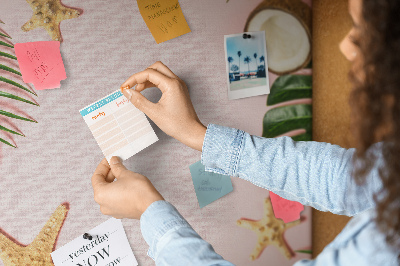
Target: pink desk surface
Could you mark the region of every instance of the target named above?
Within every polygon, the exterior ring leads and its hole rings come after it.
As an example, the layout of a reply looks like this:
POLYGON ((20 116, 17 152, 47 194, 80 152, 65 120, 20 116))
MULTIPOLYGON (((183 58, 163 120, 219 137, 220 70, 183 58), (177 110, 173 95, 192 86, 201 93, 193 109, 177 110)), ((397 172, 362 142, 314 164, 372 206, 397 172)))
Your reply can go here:
MULTIPOLYGON (((158 60, 162 61, 187 83, 193 103, 199 117, 204 124, 213 123, 241 129, 255 135, 262 135, 262 119, 267 109, 266 104, 267 95, 228 101, 224 52, 224 35, 242 32, 248 15, 261 0, 231 0, 227 4, 225 0, 179 1, 192 32, 157 45, 145 24, 134 0, 95 1, 63 0, 66 5, 81 8, 85 11, 81 17, 61 22, 61 29, 64 41, 60 46, 68 78, 62 81, 60 89, 37 91, 40 107, 24 105, 24 110, 40 123, 36 124, 25 122, 16 122, 27 137, 16 137, 17 149, 0 144, 0 227, 22 243, 30 244, 57 206, 64 202, 70 202, 70 210, 59 236, 57 248, 63 245, 109 218, 101 214, 98 205, 94 202, 90 178, 95 168, 103 157, 101 151, 78 111, 85 106, 119 88, 120 84, 132 74, 142 70, 158 60)), ((181 213, 204 239, 210 242, 218 253, 237 265, 289 265, 310 255, 299 253, 289 261, 273 246, 267 247, 258 260, 250 262, 249 257, 257 241, 256 234, 235 224, 239 218, 261 219, 263 212, 263 199, 270 195, 267 191, 237 178, 232 179, 234 191, 203 209, 199 208, 188 166, 200 159, 200 153, 187 147, 168 136, 152 123, 160 141, 124 162, 128 168, 147 176, 168 201, 175 205, 181 213)), ((24 33, 20 28, 33 15, 30 6, 23 0, 3 0, 0 17, 6 24, 1 26, 13 37, 13 43, 51 40, 43 28, 24 33)), ((122 220, 134 253, 140 265, 153 265, 152 261, 146 254, 148 247, 141 235, 139 221, 122 220)), ((303 213, 306 218, 305 222, 287 231, 286 238, 293 250, 311 248, 311 209, 307 207, 303 213)), ((150 89, 144 93, 150 100, 157 101, 161 95, 157 89, 150 89)), ((270 73, 270 85, 277 77, 270 73)))

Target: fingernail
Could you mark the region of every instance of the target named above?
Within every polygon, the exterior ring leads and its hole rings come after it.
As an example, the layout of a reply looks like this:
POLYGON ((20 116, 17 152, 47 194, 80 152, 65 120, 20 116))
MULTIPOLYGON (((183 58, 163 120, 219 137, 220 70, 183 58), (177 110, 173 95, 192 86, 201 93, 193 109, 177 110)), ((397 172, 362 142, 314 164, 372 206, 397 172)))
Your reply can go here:
POLYGON ((121 85, 121 92, 122 92, 127 89, 129 89, 129 85, 122 87, 121 85))
POLYGON ((125 89, 123 92, 124 96, 129 100, 131 99, 132 95, 132 90, 130 89, 125 89))
POLYGON ((117 164, 122 163, 122 160, 118 157, 117 156, 113 156, 110 161, 110 164, 117 164))

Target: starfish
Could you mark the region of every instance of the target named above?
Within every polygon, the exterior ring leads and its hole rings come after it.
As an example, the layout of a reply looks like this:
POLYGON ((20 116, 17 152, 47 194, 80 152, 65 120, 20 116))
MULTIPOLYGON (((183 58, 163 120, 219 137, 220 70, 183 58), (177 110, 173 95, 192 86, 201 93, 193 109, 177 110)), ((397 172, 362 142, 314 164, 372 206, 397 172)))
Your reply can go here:
POLYGON ((62 4, 60 0, 26 0, 30 5, 33 11, 33 14, 30 20, 23 25, 21 29, 26 32, 36 28, 41 27, 45 28, 48 33, 53 40, 62 42, 62 38, 60 29, 60 25, 61 21, 68 19, 76 18, 80 16, 83 12, 81 9, 68 7, 62 4))
POLYGON ((264 202, 264 215, 262 219, 257 221, 244 218, 238 220, 237 225, 251 230, 255 232, 258 236, 258 242, 251 255, 249 256, 252 261, 258 258, 266 247, 269 245, 274 245, 289 259, 293 257, 294 253, 288 245, 285 240, 283 235, 286 230, 299 224, 300 224, 301 220, 294 221, 289 223, 285 223, 280 219, 275 218, 272 208, 271 202, 270 198, 266 198, 264 202))
POLYGON ((5 265, 54 265, 52 261, 50 253, 54 251, 59 233, 69 210, 69 203, 63 203, 58 207, 37 236, 31 244, 27 245, 22 244, 0 229, 0 257, 5 265))

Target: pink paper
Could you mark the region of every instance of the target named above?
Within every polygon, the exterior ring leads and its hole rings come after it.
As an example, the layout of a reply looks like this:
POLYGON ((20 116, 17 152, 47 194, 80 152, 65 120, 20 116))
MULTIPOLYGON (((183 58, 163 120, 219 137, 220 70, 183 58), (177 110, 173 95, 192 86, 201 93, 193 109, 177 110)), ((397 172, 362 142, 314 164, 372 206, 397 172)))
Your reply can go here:
POLYGON ((286 223, 287 223, 300 219, 300 213, 304 210, 304 206, 300 203, 294 201, 290 201, 283 198, 271 192, 269 192, 272 205, 274 213, 276 218, 280 218, 281 219, 286 223))
POLYGON ((15 44, 15 50, 24 83, 33 83, 35 89, 39 90, 59 88, 60 86, 60 81, 67 78, 63 62, 60 51, 60 42, 56 41, 39 41, 41 42, 18 43, 15 44))

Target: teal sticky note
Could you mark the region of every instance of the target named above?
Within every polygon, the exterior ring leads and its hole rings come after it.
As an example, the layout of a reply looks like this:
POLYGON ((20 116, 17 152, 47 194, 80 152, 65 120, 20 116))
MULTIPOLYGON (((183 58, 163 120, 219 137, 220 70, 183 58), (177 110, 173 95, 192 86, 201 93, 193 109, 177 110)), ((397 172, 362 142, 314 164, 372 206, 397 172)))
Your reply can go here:
POLYGON ((205 167, 201 164, 201 160, 189 166, 196 194, 199 204, 200 208, 204 207, 212 202, 233 191, 232 183, 230 177, 223 175, 205 171, 205 167))

